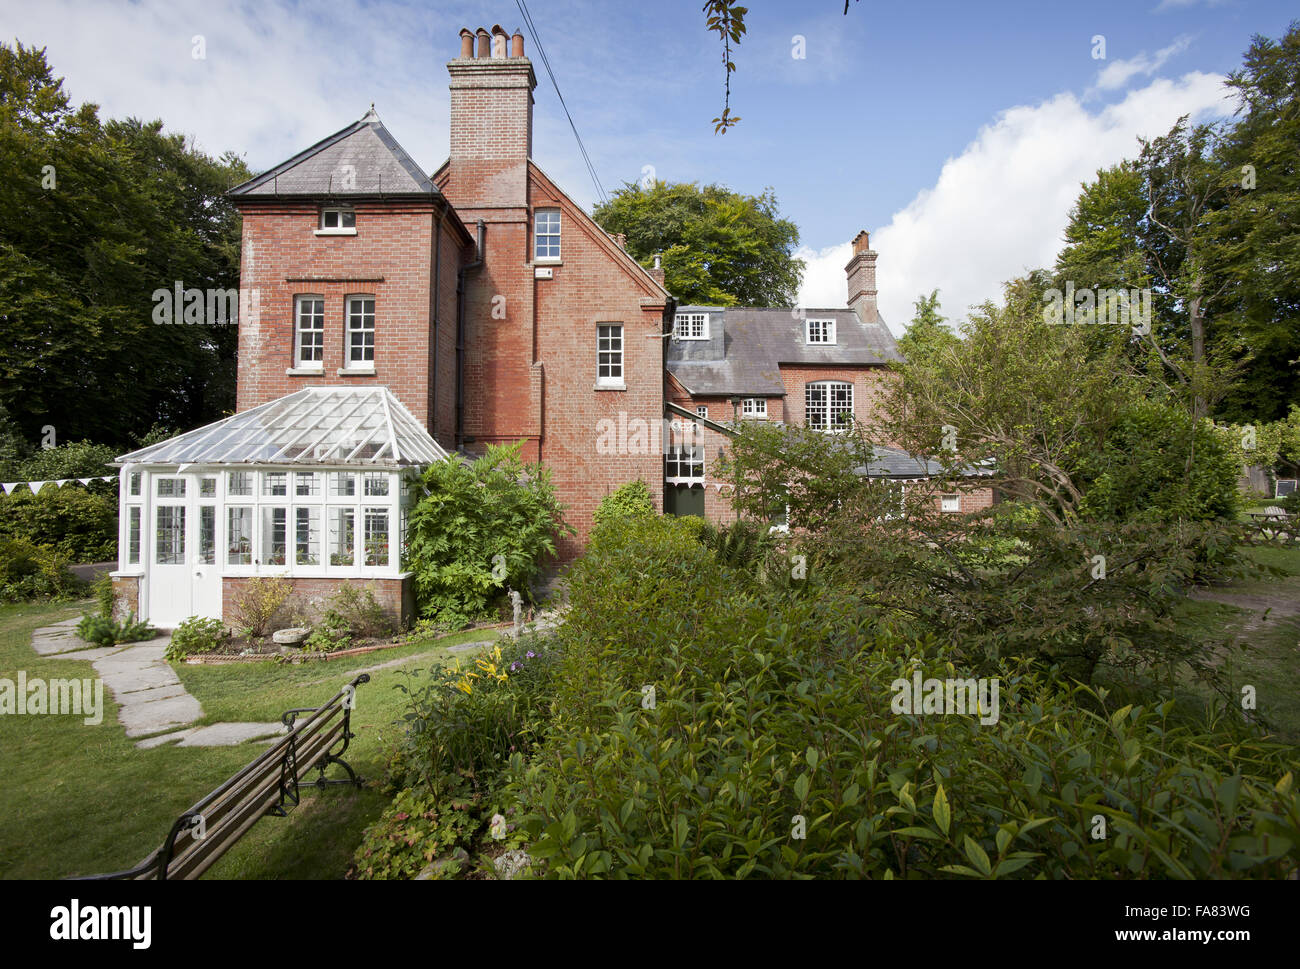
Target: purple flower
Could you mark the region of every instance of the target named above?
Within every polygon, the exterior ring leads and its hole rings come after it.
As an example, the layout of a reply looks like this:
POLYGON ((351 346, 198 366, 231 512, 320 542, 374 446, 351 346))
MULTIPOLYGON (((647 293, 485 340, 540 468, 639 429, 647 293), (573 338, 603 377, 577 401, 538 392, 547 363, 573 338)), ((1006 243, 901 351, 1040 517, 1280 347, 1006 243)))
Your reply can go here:
POLYGON ((535 657, 537 655, 533 652, 529 650, 526 654, 526 658, 530 659, 535 657))
POLYGON ((517 661, 512 663, 510 668, 512 671, 519 669, 521 664, 517 661))

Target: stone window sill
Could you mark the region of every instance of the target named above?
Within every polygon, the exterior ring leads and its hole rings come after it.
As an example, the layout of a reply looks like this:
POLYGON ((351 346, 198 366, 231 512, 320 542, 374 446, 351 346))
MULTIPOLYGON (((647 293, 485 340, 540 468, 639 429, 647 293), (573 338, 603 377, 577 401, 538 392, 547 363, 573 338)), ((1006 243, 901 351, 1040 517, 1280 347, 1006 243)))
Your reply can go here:
POLYGON ((324 372, 323 368, 295 368, 291 367, 286 369, 286 375, 293 376, 323 376, 324 372))
POLYGON ((594 387, 594 391, 626 391, 627 387, 625 383, 613 384, 605 384, 597 383, 594 387))
POLYGON ((319 236, 356 236, 358 231, 354 228, 343 228, 339 229, 318 229, 314 230, 314 235, 319 236))
POLYGON ((373 368, 341 368, 336 371, 338 376, 362 376, 371 377, 376 376, 376 370, 373 368))

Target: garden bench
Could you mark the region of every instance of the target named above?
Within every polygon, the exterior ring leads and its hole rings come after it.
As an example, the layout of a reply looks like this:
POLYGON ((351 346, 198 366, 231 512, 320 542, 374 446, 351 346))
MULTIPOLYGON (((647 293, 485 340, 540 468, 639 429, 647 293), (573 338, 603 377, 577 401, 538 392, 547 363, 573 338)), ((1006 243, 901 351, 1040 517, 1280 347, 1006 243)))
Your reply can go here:
POLYGON ((1300 527, 1296 527, 1300 520, 1300 516, 1289 514, 1282 508, 1277 506, 1269 506, 1262 512, 1252 512, 1248 514, 1250 520, 1247 524, 1245 537, 1248 543, 1257 543, 1261 538, 1264 542, 1285 545, 1300 544, 1300 527))
POLYGON ((137 866, 128 870, 87 877, 91 880, 197 879, 249 830, 264 815, 286 816, 286 808, 299 803, 299 785, 353 784, 360 787, 364 780, 341 758, 354 735, 349 728, 355 688, 371 679, 363 672, 321 707, 290 709, 281 717, 287 731, 267 751, 187 810, 175 821, 163 845, 137 866), (348 777, 327 779, 324 771, 334 763, 343 768, 348 777), (315 780, 299 780, 314 769, 320 772, 315 780), (298 715, 307 715, 298 723, 298 715))

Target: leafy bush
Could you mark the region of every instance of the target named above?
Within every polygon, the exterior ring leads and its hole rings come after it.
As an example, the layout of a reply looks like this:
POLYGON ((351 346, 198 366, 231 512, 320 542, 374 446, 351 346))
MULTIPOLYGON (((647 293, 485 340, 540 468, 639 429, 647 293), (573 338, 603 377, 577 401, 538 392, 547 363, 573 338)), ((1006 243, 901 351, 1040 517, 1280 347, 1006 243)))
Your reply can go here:
POLYGON ((945 679, 976 676, 952 649, 930 638, 906 638, 881 623, 853 595, 822 584, 815 595, 761 594, 749 578, 718 563, 670 517, 602 535, 571 573, 570 610, 558 634, 550 714, 536 749, 512 754, 501 801, 518 804, 531 855, 547 860, 549 877, 1000 877, 1033 878, 1288 876, 1300 862, 1300 797, 1289 769, 1293 753, 1229 718, 1193 725, 1172 720, 1172 703, 1109 710, 1102 691, 1060 687, 1061 671, 1028 660, 1001 658, 986 672, 1000 683, 997 716, 988 724, 973 715, 894 712, 899 686, 910 688, 914 674, 945 679), (1107 823, 1106 837, 1094 837, 1099 816, 1107 823))
POLYGON ((289 601, 293 591, 291 583, 285 578, 278 576, 249 578, 235 593, 232 600, 235 627, 251 638, 262 638, 270 633, 273 621, 289 601))
POLYGON ((41 598, 64 600, 78 597, 84 592, 84 584, 71 573, 66 559, 54 551, 23 538, 0 540, 0 602, 13 602, 41 598))
POLYGON ((91 585, 91 594, 98 603, 100 616, 112 618, 115 610, 116 599, 111 573, 103 572, 91 585))
POLYGON ((1129 406, 1099 449, 1083 458, 1078 478, 1084 494, 1079 511, 1084 518, 1142 522, 1233 520, 1237 516, 1240 466, 1231 442, 1209 422, 1198 422, 1178 406, 1154 400, 1142 400, 1129 406))
POLYGON ((362 638, 380 638, 392 635, 395 631, 395 625, 392 618, 375 598, 372 587, 359 590, 348 583, 343 583, 330 598, 330 605, 322 623, 339 631, 346 631, 362 638))
MULTIPOLYGON (((612 685, 604 696, 613 721, 601 730, 562 724, 531 763, 515 757, 509 795, 527 806, 521 820, 531 855, 547 860, 551 877, 719 878, 756 877, 937 878, 1289 877, 1300 863, 1300 801, 1284 746, 1242 736, 1226 723, 1181 727, 1167 717, 1174 704, 1107 710, 1085 686, 1063 692, 1020 663, 1002 664, 999 720, 985 727, 976 716, 895 714, 889 693, 898 682, 909 688, 914 669, 898 643, 884 634, 851 656, 820 649, 828 640, 791 650, 777 625, 739 630, 748 639, 729 648, 726 677, 702 677, 682 653, 662 657, 655 708, 645 710, 639 686, 612 685)), ((921 663, 922 675, 944 678, 962 675, 940 654, 921 663)))
POLYGON ((539 740, 549 717, 555 656, 536 641, 522 636, 520 642, 495 646, 469 664, 458 662, 451 667, 437 666, 428 671, 421 684, 414 681, 420 671, 408 674, 414 682, 397 686, 410 697, 410 709, 403 719, 407 727, 405 753, 398 759, 410 769, 411 775, 394 779, 399 786, 416 782, 435 792, 443 793, 465 783, 475 791, 491 790, 512 753, 531 750, 539 740))
POLYGON ((593 525, 597 528, 639 517, 649 516, 655 514, 653 499, 648 486, 643 480, 637 479, 620 486, 601 500, 593 515, 593 525))
POLYGON ((115 559, 117 555, 117 502, 112 496, 92 493, 80 486, 47 487, 34 495, 27 489, 17 489, 6 497, 0 495, 0 538, 22 538, 51 547, 64 557, 76 562, 97 562, 115 559))
MULTIPOLYGON (((349 877, 366 880, 379 879, 412 879, 437 858, 473 847, 488 824, 479 799, 470 794, 459 796, 437 795, 423 788, 401 790, 378 821, 366 830, 363 841, 357 850, 349 877)), ((461 863, 451 857, 439 874, 448 877, 460 873, 461 863)))
POLYGON ((171 640, 165 652, 165 658, 170 661, 180 660, 189 655, 205 653, 214 650, 225 636, 225 629, 222 620, 192 616, 183 621, 172 634, 171 640))
MULTIPOLYGON (((55 480, 116 475, 117 470, 113 465, 117 454, 113 448, 84 440, 36 450, 21 465, 18 476, 25 480, 55 480)), ((117 482, 103 482, 95 481, 84 487, 94 494, 116 499, 117 482)))
POLYGON ((145 621, 137 620, 133 612, 121 621, 95 614, 84 614, 75 628, 78 637, 87 642, 102 646, 111 646, 123 643, 147 640, 153 638, 157 631, 145 621))
POLYGON ((489 447, 487 454, 469 463, 455 455, 431 465, 417 481, 417 492, 423 492, 409 514, 406 567, 413 572, 420 614, 453 629, 489 614, 489 606, 510 587, 530 599, 530 583, 540 570, 543 557, 556 552, 556 536, 563 529, 562 512, 548 470, 539 465, 525 466, 520 459, 521 445, 489 447))

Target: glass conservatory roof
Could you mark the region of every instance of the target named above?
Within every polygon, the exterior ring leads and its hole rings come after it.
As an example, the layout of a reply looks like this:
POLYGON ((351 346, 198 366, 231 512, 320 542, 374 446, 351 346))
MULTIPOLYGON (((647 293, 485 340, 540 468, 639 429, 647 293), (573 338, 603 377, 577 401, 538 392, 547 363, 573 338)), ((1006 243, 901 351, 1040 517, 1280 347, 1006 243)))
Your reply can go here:
POLYGON ((387 388, 311 388, 300 391, 189 432, 118 457, 118 465, 259 465, 266 464, 399 467, 430 464, 449 455, 387 388))

